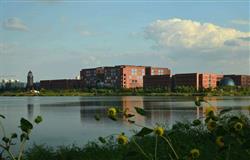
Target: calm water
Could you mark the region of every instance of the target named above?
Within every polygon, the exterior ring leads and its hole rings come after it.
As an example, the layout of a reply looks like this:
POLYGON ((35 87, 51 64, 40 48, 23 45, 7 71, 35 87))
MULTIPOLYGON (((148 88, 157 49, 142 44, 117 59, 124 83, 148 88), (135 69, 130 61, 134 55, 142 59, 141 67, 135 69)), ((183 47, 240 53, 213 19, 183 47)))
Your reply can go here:
MULTIPOLYGON (((148 126, 152 126, 157 123, 171 125, 176 121, 185 120, 190 120, 194 119, 198 116, 202 116, 202 111, 197 111, 194 105, 194 97, 153 97, 131 96, 125 96, 123 97, 0 97, 0 113, 7 117, 3 122, 6 127, 6 131, 10 133, 18 131, 17 127, 22 116, 32 121, 37 115, 42 115, 44 121, 40 125, 35 127, 31 137, 32 141, 29 143, 45 143, 54 146, 71 144, 84 145, 90 140, 94 140, 98 138, 98 136, 106 136, 111 134, 124 132, 127 134, 131 133, 130 129, 136 129, 129 124, 123 121, 114 122, 106 117, 106 109, 111 106, 116 106, 120 108, 129 108, 132 112, 134 106, 143 107, 148 112, 146 117, 137 116, 136 121, 140 124, 148 126), (102 121, 97 121, 93 118, 96 114, 100 115, 102 121)), ((232 107, 237 112, 250 113, 243 106, 250 105, 250 97, 211 97, 206 99, 219 109, 226 107, 232 107)))

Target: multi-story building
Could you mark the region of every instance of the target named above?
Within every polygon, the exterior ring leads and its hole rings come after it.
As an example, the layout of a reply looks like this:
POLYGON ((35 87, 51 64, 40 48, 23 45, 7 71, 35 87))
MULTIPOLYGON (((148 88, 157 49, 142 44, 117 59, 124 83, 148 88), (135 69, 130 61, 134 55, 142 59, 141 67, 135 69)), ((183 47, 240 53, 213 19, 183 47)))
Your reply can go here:
POLYGON ((197 90, 201 88, 213 88, 217 87, 217 76, 216 74, 204 73, 188 73, 184 74, 177 74, 172 77, 173 84, 174 88, 178 87, 179 86, 187 86, 195 88, 197 90))
POLYGON ((123 66, 116 66, 120 68, 120 72, 121 72, 120 76, 121 80, 121 84, 120 87, 125 88, 142 88, 143 86, 143 77, 145 74, 145 67, 143 66, 121 65, 123 66))
POLYGON ((91 87, 97 87, 99 83, 103 85, 102 86, 118 88, 142 88, 143 86, 143 76, 146 75, 170 75, 170 70, 167 68, 146 67, 145 66, 125 65, 117 65, 119 66, 106 67, 102 67, 89 69, 85 69, 81 70, 80 74, 81 79, 85 82, 86 86, 91 87))
POLYGON ((95 87, 100 83, 104 81, 104 67, 100 67, 96 68, 82 69, 80 72, 80 79, 83 80, 87 88, 88 87, 95 87))
POLYGON ((58 79, 56 80, 41 80, 40 83, 40 88, 43 89, 50 89, 54 90, 61 89, 79 89, 84 87, 84 82, 83 80, 69 79, 58 79))
POLYGON ((250 75, 224 75, 224 77, 231 77, 229 78, 233 79, 234 82, 236 86, 249 87, 250 87, 250 75))
POLYGON ((199 75, 199 88, 216 88, 217 86, 217 74, 206 73, 202 73, 200 74, 199 75))
POLYGON ((143 78, 143 87, 146 88, 159 88, 170 89, 171 87, 171 79, 170 75, 145 75, 143 78))
POLYGON ((151 67, 146 67, 146 75, 153 75, 151 76, 156 75, 170 75, 171 73, 170 69, 166 68, 151 67))
POLYGON ((143 77, 145 74, 145 67, 143 66, 125 65, 118 65, 120 66, 108 67, 104 67, 104 86, 118 88, 139 88, 143 87, 143 77))
POLYGON ((24 89, 26 87, 26 83, 22 82, 18 81, 20 80, 12 79, 2 79, 4 80, 0 80, 0 90, 5 90, 20 89, 24 89))
POLYGON ((220 81, 223 79, 224 75, 222 74, 217 74, 217 86, 221 85, 220 84, 220 81))

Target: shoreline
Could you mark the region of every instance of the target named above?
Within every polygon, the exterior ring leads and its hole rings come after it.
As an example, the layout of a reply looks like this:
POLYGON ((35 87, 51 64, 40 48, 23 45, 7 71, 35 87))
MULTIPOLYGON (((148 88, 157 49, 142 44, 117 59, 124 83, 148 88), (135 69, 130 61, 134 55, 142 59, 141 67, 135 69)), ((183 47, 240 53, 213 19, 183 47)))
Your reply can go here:
POLYGON ((85 97, 96 96, 108 96, 106 97, 115 96, 183 96, 187 97, 192 96, 192 97, 197 96, 204 96, 208 97, 221 96, 250 96, 250 93, 233 92, 219 93, 207 92, 209 93, 184 93, 166 92, 158 93, 154 92, 148 93, 140 93, 126 92, 106 93, 102 93, 84 92, 80 92, 58 91, 54 91, 42 92, 39 94, 28 92, 19 92, 8 91, 0 93, 1 98, 2 97, 19 97, 30 96, 28 97, 37 96, 41 97, 48 96, 81 96, 85 97))

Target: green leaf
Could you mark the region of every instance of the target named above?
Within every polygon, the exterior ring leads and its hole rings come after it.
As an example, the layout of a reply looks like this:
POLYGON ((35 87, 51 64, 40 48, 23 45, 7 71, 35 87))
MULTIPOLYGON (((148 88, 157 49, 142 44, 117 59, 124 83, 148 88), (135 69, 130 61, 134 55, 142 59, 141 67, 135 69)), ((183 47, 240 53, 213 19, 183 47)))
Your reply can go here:
POLYGON ((135 121, 131 120, 128 119, 128 122, 131 123, 135 123, 135 121))
POLYGON ((96 121, 100 121, 100 119, 99 115, 95 115, 94 117, 96 121))
POLYGON ((107 143, 106 142, 105 138, 101 137, 99 137, 98 139, 101 143, 105 144, 103 143, 107 143))
POLYGON ((145 116, 145 112, 146 113, 144 109, 143 108, 135 107, 136 112, 141 115, 144 116, 145 116))
POLYGON ((22 131, 28 133, 28 135, 33 128, 33 125, 27 120, 23 118, 21 118, 20 122, 21 126, 20 127, 22 131))
POLYGON ((34 121, 37 125, 38 124, 41 123, 43 119, 42 118, 41 116, 37 116, 34 121))
POLYGON ((131 150, 133 151, 128 151, 126 155, 126 158, 131 158, 136 156, 137 154, 138 156, 138 152, 131 150))
POLYGON ((113 116, 108 116, 111 120, 116 121, 117 121, 117 118, 113 116))
POLYGON ((17 138, 17 134, 16 133, 12 133, 11 136, 12 139, 17 138))
POLYGON ((142 137, 149 134, 153 132, 153 129, 152 129, 145 127, 143 128, 142 128, 140 132, 139 132, 134 136, 142 137))
POLYGON ((247 141, 243 143, 241 147, 244 149, 250 149, 250 139, 247 140, 247 141))
POLYGON ((25 133, 22 133, 20 136, 20 140, 22 141, 27 137, 25 133))
POLYGON ((21 143, 24 139, 29 140, 29 135, 26 133, 22 133, 20 136, 21 143))
POLYGON ((195 103, 196 106, 201 106, 201 101, 200 100, 196 100, 195 103))
POLYGON ((129 118, 136 116, 133 114, 127 114, 126 117, 129 118))
POLYGON ((3 137, 2 140, 6 143, 7 143, 11 140, 9 138, 5 137, 3 137))
POLYGON ((212 117, 208 117, 205 119, 205 123, 208 123, 211 118, 212 117))
POLYGON ((4 119, 5 119, 5 116, 0 114, 0 117, 4 119))
POLYGON ((197 126, 201 124, 201 121, 198 119, 196 119, 194 120, 192 125, 195 126, 197 126))
POLYGON ((214 114, 211 118, 212 120, 217 121, 219 120, 219 117, 218 116, 214 116, 214 114))
POLYGON ((231 111, 233 109, 231 108, 227 108, 222 110, 221 110, 219 114, 221 115, 226 113, 227 112, 231 111))

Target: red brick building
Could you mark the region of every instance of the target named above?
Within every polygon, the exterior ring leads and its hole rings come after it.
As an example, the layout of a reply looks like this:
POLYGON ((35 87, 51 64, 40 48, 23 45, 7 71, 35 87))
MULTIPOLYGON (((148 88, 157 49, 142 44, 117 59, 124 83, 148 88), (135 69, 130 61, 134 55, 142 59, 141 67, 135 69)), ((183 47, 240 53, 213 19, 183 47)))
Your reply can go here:
POLYGON ((250 87, 250 75, 224 75, 224 77, 231 77, 229 78, 233 79, 234 82, 236 86, 249 87, 250 87))
POLYGON ((204 73, 189 73, 185 74, 177 74, 172 77, 173 84, 174 88, 178 87, 179 86, 186 86, 195 88, 197 90, 201 88, 213 88, 217 87, 217 76, 216 74, 204 73))
POLYGON ((170 89, 171 87, 171 79, 170 75, 147 75, 143 77, 143 87, 146 88, 161 88, 170 89))
POLYGON ((151 76, 156 75, 170 75, 171 73, 170 69, 166 68, 151 67, 146 67, 146 75, 153 75, 151 76))
POLYGON ((53 89, 51 90, 56 89, 76 89, 83 88, 84 86, 84 81, 80 80, 72 79, 60 79, 56 80, 44 80, 40 81, 40 88, 43 89, 53 89))
POLYGON ((200 73, 202 74, 199 74, 199 88, 216 88, 217 86, 217 74, 204 73, 200 73))
POLYGON ((98 83, 103 82, 104 78, 104 67, 98 67, 98 68, 82 69, 80 72, 80 79, 84 81, 85 85, 88 87, 96 87, 98 83))
POLYGON ((85 69, 81 70, 80 75, 81 79, 85 82, 86 86, 90 87, 94 87, 98 86, 98 82, 107 87, 122 88, 142 88, 143 86, 143 76, 146 75, 152 75, 150 74, 157 75, 170 75, 170 70, 167 68, 146 67, 145 66, 125 65, 117 65, 119 66, 106 67, 102 67, 89 69, 85 69))

